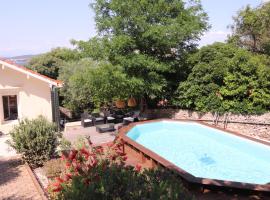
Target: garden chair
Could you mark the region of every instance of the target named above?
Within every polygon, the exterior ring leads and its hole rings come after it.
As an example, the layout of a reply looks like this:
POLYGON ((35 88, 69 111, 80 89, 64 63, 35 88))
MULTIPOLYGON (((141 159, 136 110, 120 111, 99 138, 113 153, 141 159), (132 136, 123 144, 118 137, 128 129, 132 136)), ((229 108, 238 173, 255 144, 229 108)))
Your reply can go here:
POLYGON ((89 127, 94 125, 94 121, 92 117, 87 113, 83 113, 81 116, 81 126, 85 127, 89 127))
POLYGON ((124 117, 123 120, 123 125, 127 125, 133 122, 138 122, 139 120, 140 115, 140 111, 133 111, 135 112, 131 112, 127 114, 127 117, 124 117))

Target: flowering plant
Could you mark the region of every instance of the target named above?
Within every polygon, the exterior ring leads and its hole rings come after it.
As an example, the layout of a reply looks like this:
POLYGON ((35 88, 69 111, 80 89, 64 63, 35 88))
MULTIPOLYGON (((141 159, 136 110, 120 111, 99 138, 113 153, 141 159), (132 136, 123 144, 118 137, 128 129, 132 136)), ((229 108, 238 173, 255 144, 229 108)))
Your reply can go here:
POLYGON ((171 174, 164 171, 156 170, 143 170, 139 164, 134 167, 126 165, 127 157, 123 150, 123 144, 121 140, 109 145, 102 147, 94 147, 89 139, 88 148, 86 145, 78 150, 74 149, 67 153, 63 153, 62 158, 66 164, 66 169, 61 176, 56 178, 55 181, 50 184, 48 188, 49 193, 52 199, 99 199, 103 200, 116 199, 122 200, 126 199, 130 200, 135 199, 192 199, 184 189, 180 179, 171 174))

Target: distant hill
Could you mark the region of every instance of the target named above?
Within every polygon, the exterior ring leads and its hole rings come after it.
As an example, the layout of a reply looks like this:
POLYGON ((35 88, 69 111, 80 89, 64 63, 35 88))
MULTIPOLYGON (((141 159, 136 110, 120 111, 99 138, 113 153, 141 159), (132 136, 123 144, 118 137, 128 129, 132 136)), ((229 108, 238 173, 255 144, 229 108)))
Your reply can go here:
POLYGON ((7 59, 11 60, 16 63, 20 65, 26 65, 31 59, 32 58, 36 56, 39 56, 37 55, 22 55, 20 56, 10 57, 7 59))

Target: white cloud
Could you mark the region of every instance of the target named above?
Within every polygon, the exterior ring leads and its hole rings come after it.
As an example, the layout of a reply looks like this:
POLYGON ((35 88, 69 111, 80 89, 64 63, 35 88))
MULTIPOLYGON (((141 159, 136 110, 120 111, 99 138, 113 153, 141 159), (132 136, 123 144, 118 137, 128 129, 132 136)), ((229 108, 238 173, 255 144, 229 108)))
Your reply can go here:
POLYGON ((215 42, 224 42, 227 38, 227 37, 230 33, 229 31, 225 31, 217 30, 219 31, 214 31, 206 32, 202 37, 199 43, 199 46, 203 46, 211 44, 215 42))

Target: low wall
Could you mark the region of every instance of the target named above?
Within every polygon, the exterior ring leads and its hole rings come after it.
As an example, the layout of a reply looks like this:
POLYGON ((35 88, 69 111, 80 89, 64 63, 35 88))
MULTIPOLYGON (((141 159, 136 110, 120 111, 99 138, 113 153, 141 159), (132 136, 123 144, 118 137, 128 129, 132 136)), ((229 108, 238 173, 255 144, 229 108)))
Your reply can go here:
MULTIPOLYGON (((262 115, 241 115, 231 114, 228 116, 228 120, 227 129, 241 133, 250 136, 261 139, 270 141, 270 112, 262 115)), ((152 110, 148 110, 147 113, 155 118, 162 118, 181 119, 200 120, 213 125, 214 116, 215 118, 214 113, 202 113, 194 111, 174 109, 156 109, 152 110)), ((221 115, 218 119, 219 121, 217 126, 224 128, 224 123, 225 116, 221 115)))

